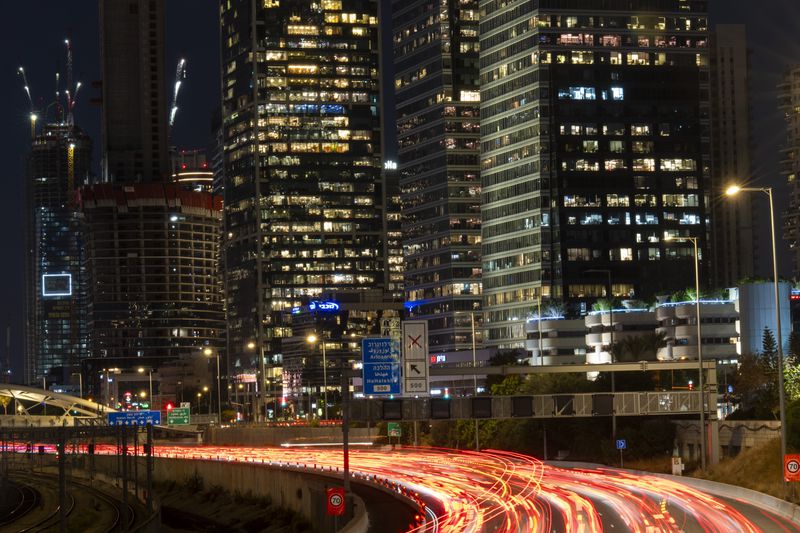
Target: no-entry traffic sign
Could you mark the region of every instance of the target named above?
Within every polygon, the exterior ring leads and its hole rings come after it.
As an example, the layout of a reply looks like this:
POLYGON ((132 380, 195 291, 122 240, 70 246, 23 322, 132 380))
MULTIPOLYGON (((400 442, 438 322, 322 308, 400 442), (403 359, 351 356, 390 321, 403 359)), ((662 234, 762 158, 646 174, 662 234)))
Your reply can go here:
POLYGON ((327 514, 333 516, 339 516, 344 514, 345 504, 345 492, 343 488, 339 487, 335 487, 331 488, 328 488, 326 492, 327 500, 327 514))

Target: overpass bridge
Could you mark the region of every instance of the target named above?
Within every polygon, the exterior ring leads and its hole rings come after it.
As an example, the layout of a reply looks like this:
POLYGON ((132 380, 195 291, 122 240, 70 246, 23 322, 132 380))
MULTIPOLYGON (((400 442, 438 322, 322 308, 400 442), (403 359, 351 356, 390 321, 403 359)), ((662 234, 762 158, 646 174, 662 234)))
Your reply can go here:
MULTIPOLYGON (((604 392, 598 393, 560 393, 532 395, 459 397, 447 399, 440 397, 368 398, 351 400, 350 415, 352 420, 366 422, 389 421, 415 421, 435 419, 552 418, 607 416, 700 415, 701 391, 681 391, 604 392)), ((665 362, 642 361, 634 363, 538 366, 440 367, 430 367, 431 376, 449 376, 498 375, 503 376, 536 374, 671 371, 700 371, 699 363, 691 361, 665 362)), ((703 361, 705 391, 702 396, 709 422, 716 419, 716 399, 717 395, 716 360, 703 361)))

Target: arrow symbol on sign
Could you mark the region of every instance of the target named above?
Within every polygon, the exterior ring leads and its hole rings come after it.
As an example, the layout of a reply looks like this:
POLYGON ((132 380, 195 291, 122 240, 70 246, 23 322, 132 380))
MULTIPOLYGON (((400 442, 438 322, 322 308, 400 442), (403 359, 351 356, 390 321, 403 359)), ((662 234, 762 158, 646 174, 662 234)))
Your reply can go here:
POLYGON ((421 375, 422 374, 417 365, 415 364, 410 364, 409 367, 411 371, 421 375))

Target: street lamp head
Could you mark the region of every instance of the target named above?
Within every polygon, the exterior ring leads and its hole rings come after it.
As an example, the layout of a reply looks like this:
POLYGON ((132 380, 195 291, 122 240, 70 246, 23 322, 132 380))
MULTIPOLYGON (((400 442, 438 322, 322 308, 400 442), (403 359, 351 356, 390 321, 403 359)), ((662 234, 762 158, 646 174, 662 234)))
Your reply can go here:
POLYGON ((317 341, 317 337, 315 334, 312 334, 308 335, 306 340, 310 343, 314 343, 317 341))
POLYGON ((203 392, 208 392, 208 386, 204 386, 203 388, 203 392))
POLYGON ((247 348, 251 350, 254 349, 255 349, 256 345, 255 342, 251 341, 246 344, 247 348))
POLYGON ((737 194, 741 191, 741 187, 737 185, 731 185, 726 189, 725 194, 728 196, 733 196, 737 194))
POLYGON ((145 368, 144 367, 140 367, 137 369, 138 373, 143 373, 145 372, 145 368))
POLYGON ((209 347, 205 347, 207 348, 204 348, 203 353, 205 356, 210 356, 213 354, 213 350, 209 347))

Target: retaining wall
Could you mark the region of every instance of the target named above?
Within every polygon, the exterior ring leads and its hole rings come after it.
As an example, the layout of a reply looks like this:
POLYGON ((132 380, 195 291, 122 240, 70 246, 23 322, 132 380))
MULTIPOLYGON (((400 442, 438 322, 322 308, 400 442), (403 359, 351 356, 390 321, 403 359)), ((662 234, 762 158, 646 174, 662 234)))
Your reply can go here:
MULTIPOLYGON (((341 443, 342 439, 341 427, 263 427, 253 426, 251 427, 230 427, 224 428, 210 427, 206 434, 205 443, 222 446, 279 446, 286 443, 293 444, 299 444, 311 442, 318 443, 341 443)), ((349 440, 351 444, 360 443, 372 443, 377 436, 377 430, 373 428, 350 428, 349 433, 349 440)))
MULTIPOLYGON (((257 497, 269 497, 274 504, 296 512, 308 520, 315 531, 326 533, 335 531, 337 518, 326 515, 326 491, 328 487, 341 486, 341 480, 334 476, 316 475, 266 466, 222 461, 154 458, 153 481, 172 481, 179 483, 198 478, 202 479, 204 488, 219 486, 232 493, 237 491, 243 494, 248 492, 257 497)), ((367 519, 363 501, 353 493, 353 512, 347 531, 351 533, 359 533, 367 530, 367 519)), ((116 460, 115 458, 98 456, 97 461, 116 460)), ((347 517, 338 517, 340 529, 347 517)))

